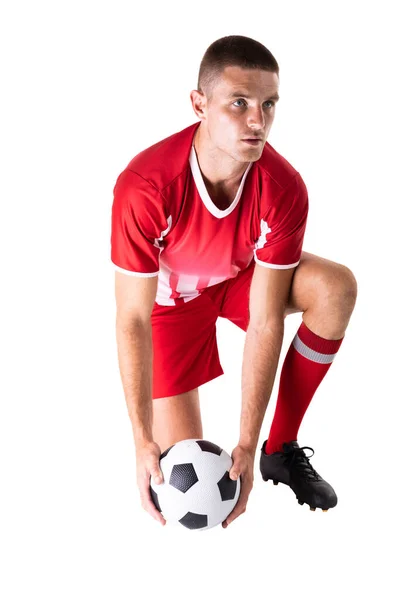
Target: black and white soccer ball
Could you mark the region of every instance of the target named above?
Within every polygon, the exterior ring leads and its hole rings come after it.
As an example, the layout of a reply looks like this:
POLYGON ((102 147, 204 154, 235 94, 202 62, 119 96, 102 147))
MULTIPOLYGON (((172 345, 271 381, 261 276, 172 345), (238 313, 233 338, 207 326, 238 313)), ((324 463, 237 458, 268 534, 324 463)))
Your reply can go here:
POLYGON ((189 439, 178 442, 163 452, 160 456, 160 467, 163 474, 163 480, 162 484, 156 484, 151 475, 150 482, 150 494, 155 505, 169 524, 197 530, 205 530, 222 523, 235 507, 239 497, 241 484, 240 477, 235 481, 230 479, 229 471, 233 463, 231 456, 224 450, 214 443, 200 439, 189 439))

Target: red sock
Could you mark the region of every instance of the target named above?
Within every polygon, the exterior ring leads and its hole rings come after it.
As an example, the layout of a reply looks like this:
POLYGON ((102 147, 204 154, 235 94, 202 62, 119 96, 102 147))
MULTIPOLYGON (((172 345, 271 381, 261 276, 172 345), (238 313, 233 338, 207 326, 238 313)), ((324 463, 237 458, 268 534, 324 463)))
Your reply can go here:
POLYGON ((282 368, 276 408, 268 439, 265 449, 268 454, 282 450, 282 443, 296 440, 299 428, 306 411, 316 390, 329 369, 334 358, 344 338, 337 340, 327 340, 314 333, 302 322, 290 346, 282 368))

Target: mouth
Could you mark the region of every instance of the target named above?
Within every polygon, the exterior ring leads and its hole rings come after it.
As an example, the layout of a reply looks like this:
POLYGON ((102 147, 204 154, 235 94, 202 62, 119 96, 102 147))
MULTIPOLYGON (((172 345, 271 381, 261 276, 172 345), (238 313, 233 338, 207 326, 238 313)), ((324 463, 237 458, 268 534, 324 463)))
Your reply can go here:
POLYGON ((245 142, 253 146, 256 146, 262 143, 262 139, 258 138, 248 138, 246 139, 240 140, 245 142))

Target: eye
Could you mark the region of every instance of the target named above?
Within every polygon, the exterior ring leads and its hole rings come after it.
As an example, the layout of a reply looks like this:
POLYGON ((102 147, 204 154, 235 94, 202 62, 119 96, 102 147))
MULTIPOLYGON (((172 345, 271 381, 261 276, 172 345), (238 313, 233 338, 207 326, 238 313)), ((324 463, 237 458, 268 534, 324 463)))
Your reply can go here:
MULTIPOLYGON (((236 105, 237 102, 241 102, 245 104, 245 101, 243 99, 239 99, 237 100, 232 104, 236 106, 237 107, 241 107, 236 105)), ((269 100, 264 103, 265 104, 269 103, 272 105, 271 109, 275 104, 275 102, 271 100, 269 100)))

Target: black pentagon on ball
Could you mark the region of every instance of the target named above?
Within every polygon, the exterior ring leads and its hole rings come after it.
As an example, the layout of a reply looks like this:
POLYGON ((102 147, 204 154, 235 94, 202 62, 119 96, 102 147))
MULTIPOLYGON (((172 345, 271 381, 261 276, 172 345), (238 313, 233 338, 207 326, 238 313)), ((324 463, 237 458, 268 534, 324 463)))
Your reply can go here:
POLYGON ((221 455, 222 451, 222 449, 217 445, 213 443, 206 440, 197 440, 197 442, 196 442, 202 450, 203 451, 209 452, 213 453, 217 455, 221 455))
POLYGON ((178 464, 174 465, 170 475, 169 484, 178 490, 184 493, 191 488, 194 484, 198 482, 198 478, 192 463, 188 463, 184 464, 178 464))
POLYGON ((162 512, 161 509, 158 499, 158 496, 151 486, 150 487, 150 492, 152 499, 153 502, 155 506, 159 512, 162 512))
POLYGON ((231 500, 234 498, 236 492, 237 486, 237 481, 232 480, 229 476, 229 472, 227 471, 218 483, 218 487, 220 491, 221 499, 222 501, 231 500))
POLYGON ((173 447, 174 446, 172 446, 168 448, 160 455, 159 460, 161 461, 162 457, 163 459, 173 447))
POLYGON ((207 515, 199 514, 188 512, 183 518, 178 521, 187 528, 192 529, 199 529, 207 526, 208 522, 207 515))

